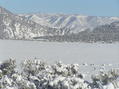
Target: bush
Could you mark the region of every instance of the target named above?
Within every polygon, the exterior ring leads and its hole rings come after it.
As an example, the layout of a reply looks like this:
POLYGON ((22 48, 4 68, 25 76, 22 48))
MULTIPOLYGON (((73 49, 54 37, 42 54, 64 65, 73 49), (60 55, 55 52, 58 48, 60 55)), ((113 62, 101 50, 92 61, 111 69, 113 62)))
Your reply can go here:
POLYGON ((26 60, 22 63, 21 69, 23 70, 17 71, 15 70, 17 69, 15 60, 11 60, 11 59, 0 64, 0 89, 92 89, 96 88, 101 89, 110 89, 109 87, 111 87, 108 85, 114 86, 114 88, 115 89, 118 89, 119 87, 119 79, 118 81, 119 75, 119 70, 117 69, 113 69, 109 71, 104 71, 97 74, 92 75, 92 77, 91 77, 93 82, 92 83, 87 80, 85 80, 83 75, 84 74, 80 73, 80 66, 77 64, 67 64, 69 65, 64 64, 61 62, 57 62, 54 64, 48 64, 42 61, 38 60, 26 60))

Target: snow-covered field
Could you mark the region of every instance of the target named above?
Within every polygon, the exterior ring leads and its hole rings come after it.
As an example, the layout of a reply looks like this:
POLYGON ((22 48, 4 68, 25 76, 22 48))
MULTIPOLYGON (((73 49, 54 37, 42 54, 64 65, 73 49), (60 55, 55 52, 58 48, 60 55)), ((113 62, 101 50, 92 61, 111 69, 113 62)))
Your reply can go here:
POLYGON ((66 64, 80 64, 81 66, 81 71, 85 73, 90 73, 89 75, 93 74, 93 73, 98 71, 101 69, 103 69, 104 68, 99 66, 102 65, 106 65, 104 66, 108 69, 114 68, 119 66, 119 43, 108 44, 96 43, 76 43, 75 42, 73 43, 61 42, 63 43, 55 42, 49 42, 31 41, 26 41, 8 40, 0 40, 0 61, 7 60, 10 58, 15 59, 18 61, 16 62, 21 62, 21 60, 30 59, 39 59, 44 61, 48 63, 53 63, 57 61, 61 61, 66 64), (96 64, 95 65, 95 66, 92 65, 96 64), (91 71, 92 71, 91 74, 90 71, 91 71))
MULTIPOLYGON (((85 84, 83 85, 77 85, 77 87, 82 86, 82 87, 87 86, 85 83, 81 83, 82 80, 79 80, 82 78, 78 78, 78 75, 72 74, 68 76, 64 76, 66 71, 73 72, 72 67, 77 69, 77 65, 79 66, 78 69, 79 67, 78 73, 85 75, 84 81, 85 80, 88 82, 92 83, 91 75, 96 75, 98 72, 98 78, 101 80, 96 80, 96 84, 97 83, 99 82, 98 86, 100 83, 104 82, 103 79, 101 79, 106 77, 109 78, 108 84, 109 84, 108 88, 99 88, 102 89, 119 89, 117 88, 112 88, 110 87, 112 83, 110 81, 116 81, 118 82, 117 77, 118 76, 114 73, 119 74, 119 71, 113 71, 114 75, 113 76, 112 72, 106 72, 108 71, 109 71, 113 68, 119 68, 119 43, 105 44, 107 43, 82 43, 76 42, 78 43, 72 42, 74 43, 60 42, 62 43, 56 42, 46 42, 34 41, 30 41, 4 40, 0 40, 0 61, 2 61, 6 60, 10 58, 15 59, 18 63, 21 62, 26 59, 26 60, 30 59, 35 60, 33 59, 44 61, 52 66, 46 65, 45 70, 43 68, 43 73, 45 72, 48 74, 44 75, 46 78, 47 76, 47 84, 49 80, 51 83, 56 84, 56 81, 57 79, 57 85, 58 87, 59 85, 59 81, 61 81, 67 84, 62 86, 62 87, 66 87, 62 89, 75 89, 75 87, 73 88, 65 88, 68 87, 72 81, 72 79, 76 81, 77 81, 78 84, 85 84), (54 63, 57 61, 62 61, 61 66, 58 65, 60 64, 56 64, 56 71, 59 71, 55 74, 51 74, 54 73, 54 63), (59 75, 59 72, 64 73, 64 74, 62 74, 58 77, 56 77, 56 80, 54 78, 53 76, 57 76, 58 73, 59 75), (106 71, 103 75, 103 73, 99 74, 100 71, 106 71), (47 72, 47 70, 52 72, 50 75, 47 72), (57 78, 59 78, 59 80, 58 81, 57 78), (68 69, 72 68, 71 69, 71 70, 68 69), (110 76, 111 78, 111 80, 110 80, 110 76), (116 75, 116 79, 115 77, 116 75), (51 77, 51 81, 50 79, 51 77)), ((10 77, 12 79, 5 79, 9 76, 4 76, 1 78, 6 81, 7 81, 8 84, 7 84, 5 89, 17 89, 15 88, 9 88, 8 85, 12 82, 14 78, 10 77)), ((28 77, 32 80, 24 80, 23 78, 23 82, 29 82, 29 84, 34 83, 31 77, 35 78, 36 77, 40 78, 39 77, 35 75, 34 77, 33 75, 28 77)), ((36 65, 42 65, 37 63, 34 65, 34 63, 32 66, 30 65, 30 71, 33 67, 33 70, 37 70, 36 65)), ((27 77, 19 74, 11 74, 16 76, 15 77, 15 78, 19 78, 20 76, 25 78, 27 77)), ((1 65, 3 65, 4 64, 0 64, 0 69, 1 68, 4 69, 1 65)), ((26 63, 25 65, 25 68, 29 67, 26 63)), ((39 75, 41 73, 42 75, 42 72, 38 71, 39 75)), ((16 80, 15 84, 16 83, 18 82, 19 85, 19 81, 16 80)), ((1 81, 0 83, 1 83, 5 82, 1 80, 1 81)), ((8 65, 8 71, 11 66, 9 67, 8 65)), ((11 87, 15 87, 17 85, 15 85, 11 87)), ((19 87, 23 87, 21 84, 19 87)), ((45 87, 48 85, 42 85, 45 87)), ((83 88, 86 89, 91 89, 89 88, 83 88)), ((94 76, 94 78, 95 80, 96 76, 94 76)), ((108 80, 108 79, 104 79, 104 80, 108 80)), ((53 87, 56 85, 52 85, 53 87)), ((55 89, 59 89, 61 88, 57 88, 55 89)), ((80 76, 81 77, 83 75, 80 75, 80 76)), ((102 87, 105 87, 105 83, 104 86, 102 87)), ((1 71, 4 72, 4 70, 1 71)), ((42 77, 43 79, 45 78, 43 77, 42 77)), ((38 81, 41 82, 41 80, 38 81)), ((1 88, 1 84, 0 86, 1 88)))
POLYGON ((22 60, 22 59, 29 58, 31 59, 36 58, 43 60, 49 63, 52 63, 58 60, 62 61, 64 63, 76 63, 80 64, 83 63, 87 63, 94 64, 92 63, 99 64, 105 64, 103 63, 109 64, 113 63, 113 64, 117 63, 115 64, 119 63, 119 43, 108 44, 96 43, 77 43, 79 42, 75 43, 76 42, 72 43, 62 42, 63 43, 55 42, 49 42, 31 41, 26 41, 8 40, 0 40, 0 60, 3 60, 11 58, 22 60))

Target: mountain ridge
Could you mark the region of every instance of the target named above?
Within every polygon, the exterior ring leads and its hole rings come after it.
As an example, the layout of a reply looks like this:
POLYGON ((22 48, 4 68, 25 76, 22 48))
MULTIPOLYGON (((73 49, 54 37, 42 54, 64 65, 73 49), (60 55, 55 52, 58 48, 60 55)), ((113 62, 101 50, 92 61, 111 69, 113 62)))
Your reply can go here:
POLYGON ((47 35, 52 35, 52 32, 54 32, 54 34, 58 34, 58 32, 56 32, 57 30, 56 28, 52 28, 47 26, 42 26, 41 24, 37 24, 37 23, 30 20, 28 20, 25 18, 18 15, 12 13, 5 9, 0 7, 0 33, 1 31, 0 38, 3 39, 30 39, 35 36, 41 36, 45 35, 49 34, 47 35))
MULTIPOLYGON (((87 35, 94 35, 96 36, 94 37, 93 38, 93 42, 98 40, 94 40, 95 39, 103 39, 99 37, 93 33, 96 32, 97 35, 99 33, 104 30, 102 29, 107 29, 105 34, 107 34, 110 28, 114 30, 110 31, 114 34, 117 34, 115 35, 118 39, 118 35, 119 35, 117 29, 119 29, 118 23, 119 21, 119 17, 105 17, 91 16, 87 16, 75 14, 70 15, 66 14, 15 14, 9 11, 4 8, 0 7, 0 39, 15 39, 32 40, 43 39, 48 40, 50 39, 52 41, 70 41, 70 39, 76 41, 83 41, 83 40, 92 41, 92 36, 91 37, 87 35), (117 32, 118 33, 113 32, 113 31, 117 31, 117 32), (115 25, 112 23, 116 23, 115 25), (101 30, 98 31, 98 29, 99 29, 101 30), (111 27, 113 26, 114 28, 111 27), (97 34, 97 30, 98 32, 97 34), (94 38, 96 37, 98 38, 94 38), (73 36, 75 37, 72 37, 73 36), (89 39, 90 37, 90 40, 89 39)), ((113 39, 114 41, 114 36, 113 34, 113 38, 111 34, 110 33, 111 40, 113 39)), ((104 35, 103 31, 99 36, 104 35)), ((104 38, 103 40, 100 41, 104 41, 104 38)))

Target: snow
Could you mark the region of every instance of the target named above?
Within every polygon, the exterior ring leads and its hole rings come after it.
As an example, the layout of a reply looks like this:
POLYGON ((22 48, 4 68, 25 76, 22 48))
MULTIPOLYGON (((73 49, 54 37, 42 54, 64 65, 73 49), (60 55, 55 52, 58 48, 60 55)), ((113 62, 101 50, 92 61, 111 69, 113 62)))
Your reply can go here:
POLYGON ((44 63, 43 61, 34 59, 35 60, 28 60, 22 61, 21 71, 16 71, 17 66, 13 68, 14 65, 17 65, 13 62, 15 61, 11 59, 12 60, 9 60, 0 64, 0 68, 2 72, 0 74, 0 89, 119 89, 119 69, 114 69, 107 71, 103 70, 102 72, 98 72, 97 74, 92 74, 93 77, 90 76, 90 79, 92 79, 92 81, 90 81, 83 76, 86 73, 81 72, 80 69, 81 65, 75 64, 64 64, 61 62, 57 62, 53 64, 44 63), (50 70, 50 72, 46 71, 49 70, 50 70))
MULTIPOLYGON (((104 43, 76 43, 70 43, 64 42, 60 43, 56 42, 49 42, 31 41, 27 41, 7 40, 0 40, 0 61, 1 61, 0 65, 2 65, 3 61, 10 58, 16 59, 18 68, 17 71, 19 71, 18 73, 14 73, 11 77, 7 76, 6 75, 2 77, 2 83, 3 81, 6 85, 4 89, 17 89, 17 85, 12 86, 14 79, 16 83, 20 85, 19 87, 22 88, 24 84, 29 87, 34 87, 30 89, 39 89, 36 87, 42 87, 40 86, 35 87, 34 81, 38 81, 43 82, 42 88, 43 86, 44 88, 47 84, 46 80, 47 81, 52 81, 49 83, 50 87, 54 87, 56 88, 60 87, 62 86, 59 86, 63 84, 62 89, 76 89, 80 87, 80 86, 84 87, 81 89, 91 89, 86 87, 91 83, 92 80, 90 76, 95 76, 93 78, 97 78, 104 79, 99 75, 103 76, 107 73, 109 78, 113 76, 106 71, 108 71, 112 69, 112 68, 117 69, 119 68, 119 47, 119 43, 114 43, 110 44, 104 43), (34 71, 34 77, 33 75, 29 75, 29 81, 25 78, 27 77, 29 72, 24 72, 22 76, 19 72, 21 72, 23 68, 19 66, 22 61, 25 66, 21 66, 24 67, 24 71, 29 71, 29 67, 32 72, 34 71), (28 59, 32 59, 31 61, 27 61, 28 59), (31 65, 26 65, 31 62, 31 65), (26 58, 27 60, 23 62, 26 58), (72 84, 75 83, 75 85, 72 84), (37 60, 42 60, 40 61, 37 60), (62 63, 67 63, 65 64, 62 63)), ((119 81, 115 79, 115 81, 107 83, 108 84, 103 85, 99 82, 101 88, 102 85, 102 89, 118 89, 119 81)), ((117 74, 119 72, 115 70, 115 71, 116 72, 112 71, 117 74)), ((2 69, 1 71, 0 69, 0 74, 3 73, 2 69)))
MULTIPOLYGON (((29 19, 43 26, 47 26, 51 27, 51 25, 46 21, 42 18, 40 18, 36 15, 32 15, 34 16, 29 16, 29 19)), ((27 15, 26 17, 28 17, 27 15)))
POLYGON ((115 89, 113 84, 111 83, 108 84, 104 86, 103 85, 103 89, 115 89))
POLYGON ((103 43, 81 43, 79 42, 75 43, 60 42, 62 43, 56 42, 49 42, 31 41, 26 41, 8 40, 0 40, 0 60, 2 60, 9 59, 10 57, 15 59, 22 60, 26 59, 26 58, 30 59, 34 58, 39 59, 46 61, 50 63, 52 63, 56 61, 62 61, 64 63, 74 63, 83 64, 83 63, 87 65, 87 63, 90 64, 118 64, 119 60, 119 43, 105 44, 107 43, 101 44, 103 43))
POLYGON ((26 14, 21 16, 32 17, 33 19, 30 18, 31 20, 37 23, 42 24, 46 24, 44 23, 45 22, 47 23, 51 25, 51 26, 58 27, 58 28, 63 27, 69 28, 73 31, 70 32, 76 33, 84 30, 88 28, 91 29, 91 30, 99 25, 103 25, 113 23, 111 22, 119 21, 119 18, 117 17, 105 17, 89 16, 81 15, 75 14, 77 15, 73 14, 44 14, 40 13, 38 14, 34 14, 28 15, 26 14), (39 20, 38 19, 41 19, 42 17, 42 20, 37 21, 39 20), (36 18, 37 17, 37 20, 33 20, 36 18), (45 21, 43 23, 43 19, 45 21))

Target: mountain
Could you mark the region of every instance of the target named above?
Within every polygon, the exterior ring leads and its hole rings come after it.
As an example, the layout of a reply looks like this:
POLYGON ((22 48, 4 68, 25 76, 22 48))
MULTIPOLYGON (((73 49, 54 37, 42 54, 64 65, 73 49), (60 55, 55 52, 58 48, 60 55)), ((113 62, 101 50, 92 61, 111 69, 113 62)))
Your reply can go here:
POLYGON ((105 41, 103 42, 119 41, 119 17, 103 17, 91 16, 87 16, 75 14, 74 15, 72 14, 67 15, 65 14, 15 14, 9 11, 4 8, 0 7, 0 39, 12 39, 33 40, 38 40, 57 41, 75 41, 90 42, 105 41))
POLYGON ((85 43, 89 42, 93 43, 98 42, 107 42, 105 43, 119 42, 119 22, 112 22, 114 23, 103 25, 101 25, 96 27, 92 30, 87 29, 87 30, 76 33, 61 35, 63 36, 58 35, 52 36, 43 36, 35 38, 36 39, 43 39, 49 41, 56 41, 63 42, 61 41, 74 42, 87 42, 85 43))
POLYGON ((60 33, 58 32, 59 30, 53 27, 46 26, 40 25, 42 24, 37 24, 36 22, 29 20, 23 17, 16 14, 14 14, 5 9, 1 7, 0 8, 0 38, 3 39, 32 39, 34 37, 48 35, 56 35, 60 33))
POLYGON ((28 15, 23 15, 30 20, 31 20, 40 24, 41 24, 41 21, 44 23, 45 20, 45 24, 43 25, 47 24, 52 27, 52 26, 58 28, 65 28, 70 29, 69 33, 77 33, 85 30, 88 29, 92 30, 96 27, 102 25, 109 24, 116 21, 119 21, 119 17, 102 17, 92 16, 88 16, 73 14, 75 15, 71 14, 70 15, 62 14, 28 14, 30 15, 26 14, 28 15))

